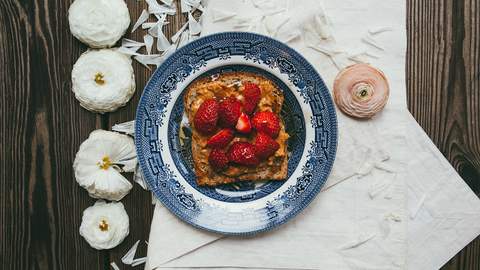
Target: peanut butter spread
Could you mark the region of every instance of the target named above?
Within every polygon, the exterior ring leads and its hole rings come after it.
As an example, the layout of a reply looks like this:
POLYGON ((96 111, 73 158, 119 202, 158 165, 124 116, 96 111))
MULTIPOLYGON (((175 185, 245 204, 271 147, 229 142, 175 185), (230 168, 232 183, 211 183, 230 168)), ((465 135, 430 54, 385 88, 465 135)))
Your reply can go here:
MULTIPOLYGON (((285 131, 284 122, 280 122, 281 128, 278 137, 275 139, 280 146, 274 155, 263 161, 257 167, 250 167, 235 165, 230 166, 225 170, 219 172, 212 169, 209 164, 208 159, 211 149, 207 147, 207 142, 210 137, 201 134, 192 127, 192 152, 195 172, 198 184, 212 186, 240 181, 285 180, 287 176, 288 157, 287 148, 287 141, 289 136, 285 131)), ((277 86, 270 80, 254 73, 240 72, 232 72, 228 73, 224 73, 215 78, 206 77, 195 81, 189 86, 184 97, 184 107, 191 126, 196 112, 200 106, 206 99, 215 98, 219 101, 232 96, 242 101, 244 97, 242 95, 243 87, 242 83, 248 81, 257 84, 261 90, 261 98, 258 104, 257 111, 271 111, 280 116, 280 112, 283 104, 284 99, 283 94, 277 86)), ((255 136, 255 131, 251 134, 235 138, 230 144, 236 141, 247 141, 252 143, 255 136)))

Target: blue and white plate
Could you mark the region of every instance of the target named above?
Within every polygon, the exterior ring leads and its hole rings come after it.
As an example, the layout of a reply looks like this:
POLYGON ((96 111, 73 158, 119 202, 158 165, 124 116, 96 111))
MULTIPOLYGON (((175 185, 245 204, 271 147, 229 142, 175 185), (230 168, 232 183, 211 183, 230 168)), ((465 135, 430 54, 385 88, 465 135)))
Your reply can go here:
POLYGON ((294 217, 312 201, 326 181, 332 167, 335 156, 337 143, 337 125, 335 111, 331 97, 322 79, 310 64, 298 53, 284 44, 268 37, 252 33, 236 32, 226 32, 203 37, 179 49, 158 68, 146 86, 137 110, 135 133, 135 140, 139 161, 145 178, 150 188, 159 200, 178 217, 191 225, 214 232, 233 235, 245 235, 272 229, 294 217), (288 148, 289 152, 288 177, 287 181, 244 182, 220 186, 215 188, 196 186, 191 151, 190 129, 185 122, 182 98, 184 91, 192 81, 204 77, 231 71, 248 71, 260 74, 272 80, 284 92, 285 102, 281 112, 289 135, 288 148))

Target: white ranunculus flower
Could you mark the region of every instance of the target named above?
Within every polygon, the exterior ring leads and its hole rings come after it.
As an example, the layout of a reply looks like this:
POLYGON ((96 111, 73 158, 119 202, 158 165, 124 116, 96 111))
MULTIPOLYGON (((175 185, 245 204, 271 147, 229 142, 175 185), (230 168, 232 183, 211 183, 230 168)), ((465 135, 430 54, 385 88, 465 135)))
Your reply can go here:
POLYGON ((72 90, 75 94, 75 97, 80 101, 80 105, 88 110, 102 113, 113 111, 126 104, 135 92, 135 79, 132 65, 130 57, 112 49, 102 49, 100 50, 90 50, 81 55, 75 64, 72 71, 72 90))
POLYGON ((81 225, 79 231, 80 233, 90 245, 92 247, 99 250, 104 249, 109 249, 114 247, 121 243, 129 233, 129 218, 121 202, 115 202, 107 203, 103 200, 99 200, 92 206, 84 210, 81 225))
POLYGON ((71 5, 69 9, 69 17, 68 15, 70 29, 72 34, 81 41, 93 48, 103 48, 113 46, 125 33, 130 24, 130 17, 128 8, 124 0, 75 0, 71 5))
POLYGON ((76 181, 89 192, 90 197, 119 201, 132 189, 132 185, 120 172, 132 172, 135 168, 137 161, 135 145, 131 137, 119 133, 102 130, 95 130, 89 136, 89 138, 82 143, 76 155, 73 166, 75 174, 76 181))

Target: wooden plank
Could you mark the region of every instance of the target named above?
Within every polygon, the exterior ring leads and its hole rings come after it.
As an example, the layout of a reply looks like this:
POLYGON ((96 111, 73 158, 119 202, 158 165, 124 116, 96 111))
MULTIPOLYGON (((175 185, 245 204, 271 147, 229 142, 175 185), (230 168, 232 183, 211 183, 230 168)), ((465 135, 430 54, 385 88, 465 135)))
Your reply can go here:
POLYGON ((480 269, 480 237, 479 237, 466 247, 457 255, 450 260, 441 270, 476 270, 480 269))
MULTIPOLYGON (((154 206, 152 204, 152 198, 149 192, 144 190, 138 185, 134 183, 134 188, 122 201, 130 218, 130 234, 122 244, 110 251, 110 260, 117 263, 123 269, 138 269, 125 265, 121 264, 121 258, 133 245, 137 240, 141 240, 137 252, 136 257, 142 257, 146 256, 147 247, 144 241, 149 239, 150 226, 153 215, 154 206)), ((146 83, 155 69, 154 66, 149 70, 137 62, 133 62, 136 81, 136 92, 131 101, 124 107, 115 112, 109 114, 109 126, 127 121, 134 120, 138 103, 146 83)), ((169 38, 184 24, 186 20, 177 9, 177 16, 168 16, 166 20, 171 23, 163 27, 165 35, 169 38)), ((143 9, 147 8, 146 2, 127 1, 133 26, 143 9)), ((143 41, 143 37, 146 33, 145 30, 139 29, 132 33, 128 32, 126 37, 139 41, 143 41)), ((179 10, 180 4, 177 0, 177 6, 179 10)), ((146 53, 143 47, 141 53, 146 53)))
POLYGON ((80 108, 70 89, 70 73, 73 63, 85 48, 70 35, 66 17, 69 1, 54 1, 48 0, 26 1, 0 0, 0 86, 1 134, 0 207, 0 263, 1 269, 102 269, 108 261, 105 252, 99 252, 89 247, 78 232, 83 210, 94 202, 75 182, 72 170, 73 159, 79 145, 100 122, 97 116, 80 108))
MULTIPOLYGON (((137 63, 134 63, 138 92, 127 106, 102 118, 81 108, 70 90, 70 73, 73 64, 86 47, 72 37, 68 31, 67 11, 71 1, 32 0, 26 1, 0 0, 0 108, 2 115, 0 130, 0 162, 1 166, 0 197, 0 261, 1 269, 108 269, 109 259, 120 264, 120 258, 137 239, 148 240, 150 222, 153 211, 149 195, 137 186, 123 201, 131 220, 131 233, 123 244, 109 252, 98 252, 88 246, 78 233, 82 211, 95 202, 75 183, 71 166, 79 145, 94 128, 108 128, 113 124, 133 119, 141 90, 151 73, 137 63)), ((479 47, 480 15, 479 0, 444 0, 433 3, 417 0, 408 0, 408 42, 407 77, 409 108, 437 145, 476 193, 480 194, 480 82, 479 47)), ((480 238, 477 239, 446 265, 443 269, 480 269, 480 238)), ((128 1, 133 23, 145 6, 144 2, 128 1)), ((166 26, 166 33, 170 36, 186 21, 182 15, 166 26)), ((137 256, 145 256, 146 246, 142 243, 137 256)), ((129 37, 142 40, 142 31, 138 31, 129 37)))
MULTIPOLYGON (((435 1, 407 0, 407 34, 408 38, 407 55, 407 92, 409 108, 416 119, 429 135, 440 150, 476 194, 480 196, 480 35, 480 0, 445 0, 435 1)), ((480 236, 448 263, 443 269, 480 269, 480 236)))

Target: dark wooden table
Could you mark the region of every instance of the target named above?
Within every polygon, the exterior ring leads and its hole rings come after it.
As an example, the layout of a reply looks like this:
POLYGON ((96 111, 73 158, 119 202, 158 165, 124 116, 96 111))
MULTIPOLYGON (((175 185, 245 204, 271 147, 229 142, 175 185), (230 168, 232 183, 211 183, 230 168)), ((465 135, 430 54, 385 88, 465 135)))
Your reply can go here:
MULTIPOLYGON (((132 192, 123 201, 131 220, 131 233, 121 245, 109 251, 97 251, 91 248, 78 233, 82 211, 94 202, 74 180, 72 162, 80 144, 93 129, 108 129, 114 124, 134 119, 136 106, 145 83, 152 73, 134 62, 137 85, 137 92, 127 106, 113 113, 101 115, 89 112, 81 108, 72 93, 70 77, 72 66, 82 52, 88 49, 70 35, 67 18, 67 10, 72 0, 0 0, 0 101, 1 122, 0 131, 0 269, 109 269, 109 262, 114 261, 120 265, 120 259, 136 240, 147 240, 153 209, 150 195, 135 184, 132 192)), ((407 21, 408 45, 406 69, 409 109, 450 162, 476 194, 480 193, 480 0, 439 0, 435 1, 407 0, 407 21)), ((443 269, 480 269, 480 236, 452 259, 443 269)), ((133 22, 143 10, 142 2, 126 0, 133 22)), ((185 17, 179 16, 166 27, 169 37, 185 22, 185 17)), ((146 255, 146 245, 142 243, 136 256, 146 255)), ((127 36, 138 40, 142 40, 141 30, 127 36)))

